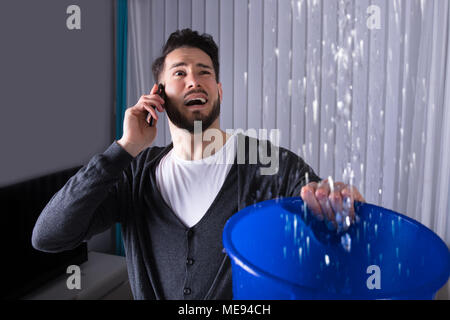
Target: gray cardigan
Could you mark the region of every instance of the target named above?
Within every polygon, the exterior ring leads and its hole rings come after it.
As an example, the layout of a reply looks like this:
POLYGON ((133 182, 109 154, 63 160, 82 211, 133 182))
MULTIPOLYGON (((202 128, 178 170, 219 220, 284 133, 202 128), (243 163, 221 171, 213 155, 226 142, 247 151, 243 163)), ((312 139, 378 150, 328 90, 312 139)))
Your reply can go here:
MULTIPOLYGON (((236 212, 255 203, 273 198, 299 196, 301 187, 305 184, 305 173, 308 173, 310 182, 321 180, 300 157, 282 147, 274 149, 280 154, 278 174, 272 175, 261 175, 260 164, 250 164, 247 152, 245 164, 236 160, 232 166, 219 193, 201 220, 191 228, 186 227, 165 202, 156 186, 155 169, 162 157, 173 148, 172 144, 165 147, 150 147, 134 158, 114 141, 103 154, 96 155, 69 180, 62 189, 53 196, 39 217, 33 231, 32 242, 34 248, 47 252, 58 252, 75 248, 83 241, 109 228, 116 222, 121 223, 121 227, 131 288, 135 299, 232 299, 231 262, 223 250, 222 233, 226 221, 236 212)), ((238 145, 244 141, 246 147, 253 138, 238 135, 238 145)), ((264 140, 257 140, 258 145, 264 140)))

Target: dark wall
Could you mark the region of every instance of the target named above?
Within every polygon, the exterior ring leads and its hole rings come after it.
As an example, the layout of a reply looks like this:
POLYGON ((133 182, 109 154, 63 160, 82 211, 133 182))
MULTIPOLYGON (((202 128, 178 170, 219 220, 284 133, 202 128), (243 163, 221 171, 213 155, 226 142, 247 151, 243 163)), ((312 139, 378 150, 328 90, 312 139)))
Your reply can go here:
MULTIPOLYGON (((114 0, 1 0, 0 6, 0 186, 8 185, 68 168, 86 164, 92 156, 105 150, 114 141, 114 0), (65 12, 70 5, 78 5, 81 10, 81 30, 69 30, 66 25, 66 20, 71 14, 65 12)), ((107 251, 111 244, 111 236, 108 232, 92 240, 92 247, 107 251)))

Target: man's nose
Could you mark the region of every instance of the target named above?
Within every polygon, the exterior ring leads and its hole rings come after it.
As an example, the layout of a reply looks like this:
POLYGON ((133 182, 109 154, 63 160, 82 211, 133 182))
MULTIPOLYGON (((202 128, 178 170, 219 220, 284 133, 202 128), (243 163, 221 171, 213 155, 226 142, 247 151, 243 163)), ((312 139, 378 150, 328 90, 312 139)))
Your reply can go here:
POLYGON ((187 83, 187 87, 190 88, 194 88, 201 87, 201 85, 196 75, 191 73, 191 74, 188 75, 186 79, 187 83))

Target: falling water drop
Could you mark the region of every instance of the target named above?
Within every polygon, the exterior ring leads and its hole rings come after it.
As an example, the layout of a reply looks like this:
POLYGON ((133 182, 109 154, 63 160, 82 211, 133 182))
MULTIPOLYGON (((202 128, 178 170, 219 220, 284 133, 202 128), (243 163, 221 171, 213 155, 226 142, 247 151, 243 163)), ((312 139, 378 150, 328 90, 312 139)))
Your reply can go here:
POLYGON ((328 182, 330 187, 330 191, 331 193, 334 192, 334 182, 332 177, 330 175, 328 178, 328 182))
POLYGON ((313 102, 313 118, 314 124, 317 124, 318 118, 318 102, 319 101, 315 100, 313 102))
POLYGON ((351 250, 351 238, 349 234, 347 233, 345 233, 345 234, 341 236, 341 244, 343 248, 346 252, 350 252, 351 250))
POLYGON ((297 1, 297 6, 298 16, 300 20, 302 9, 302 1, 297 1))
POLYGON ((306 238, 307 253, 308 255, 309 253, 309 247, 310 239, 308 235, 306 238))
POLYGON ((345 227, 348 228, 350 227, 351 223, 351 221, 350 216, 346 216, 345 219, 345 227))
POLYGON ((330 260, 329 256, 328 256, 326 253, 324 257, 325 259, 325 263, 328 267, 329 266, 330 260))
POLYGON ((297 216, 294 216, 294 224, 293 222, 294 226, 294 241, 296 240, 297 234, 297 216))

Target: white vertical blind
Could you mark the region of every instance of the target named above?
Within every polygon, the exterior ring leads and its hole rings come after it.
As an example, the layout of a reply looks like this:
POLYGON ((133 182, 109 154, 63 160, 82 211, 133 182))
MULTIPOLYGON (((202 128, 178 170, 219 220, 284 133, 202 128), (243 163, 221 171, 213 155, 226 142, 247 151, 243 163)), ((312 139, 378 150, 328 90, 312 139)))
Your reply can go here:
MULTIPOLYGON (((150 67, 168 36, 177 29, 188 27, 211 34, 220 47, 220 79, 224 92, 220 118, 222 129, 277 128, 281 131, 280 144, 304 158, 322 178, 332 177, 355 185, 368 201, 403 213, 420 221, 434 230, 450 244, 448 220, 450 183, 449 127, 450 121, 449 5, 448 1, 432 0, 163 0, 129 0, 129 16, 128 105, 134 105, 141 94, 148 93, 153 83, 150 67), (367 20, 371 13, 366 10, 372 5, 380 9, 380 28, 368 29, 367 20)), ((172 140, 163 114, 158 124, 157 145, 165 145, 172 140)))

